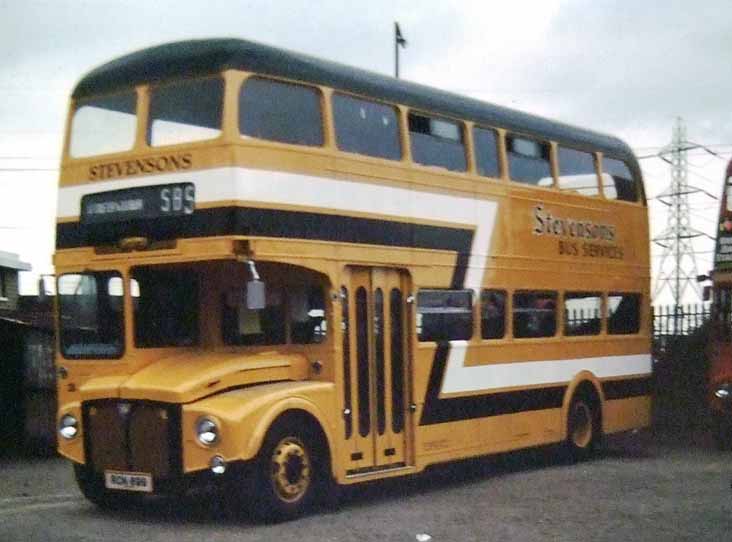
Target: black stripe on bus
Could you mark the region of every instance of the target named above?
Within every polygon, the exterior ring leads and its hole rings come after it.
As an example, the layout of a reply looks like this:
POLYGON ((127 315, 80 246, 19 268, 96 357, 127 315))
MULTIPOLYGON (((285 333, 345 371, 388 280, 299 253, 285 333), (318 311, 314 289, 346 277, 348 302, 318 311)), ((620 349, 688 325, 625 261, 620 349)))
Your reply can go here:
POLYGON ((439 395, 446 370, 447 363, 450 347, 449 343, 438 343, 436 350, 421 417, 420 425, 427 425, 531 411, 548 409, 561 407, 567 386, 557 386, 539 389, 492 393, 482 395, 444 399, 440 399, 439 395))
POLYGON ((606 400, 614 400, 638 397, 651 395, 652 391, 652 378, 635 378, 613 381, 603 382, 602 385, 606 400))
MULTIPOLYGON (((459 256, 458 269, 467 263, 473 236, 473 229, 419 224, 356 217, 287 210, 234 207, 195 210, 194 215, 90 225, 85 225, 78 222, 57 224, 57 249, 77 248, 90 245, 113 244, 125 237, 147 236, 155 240, 233 235, 242 235, 313 240, 387 246, 446 250, 455 251, 459 256)), ((464 270, 455 275, 464 274, 464 270)))

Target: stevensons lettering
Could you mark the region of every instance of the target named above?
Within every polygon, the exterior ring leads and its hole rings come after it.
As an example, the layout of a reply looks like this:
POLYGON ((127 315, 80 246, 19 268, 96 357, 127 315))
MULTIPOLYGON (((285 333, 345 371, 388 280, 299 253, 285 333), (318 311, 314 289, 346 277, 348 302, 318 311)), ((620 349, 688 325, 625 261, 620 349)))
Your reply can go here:
POLYGON ((597 223, 593 221, 561 217, 545 209, 544 204, 537 204, 533 210, 533 234, 539 236, 548 236, 558 238, 558 251, 560 255, 577 256, 596 258, 624 259, 623 248, 616 246, 617 232, 616 227, 611 224, 597 223), (580 240, 585 240, 585 242, 576 242, 580 240))
POLYGON ((103 180, 134 175, 160 173, 190 169, 192 165, 192 157, 191 153, 185 153, 181 154, 157 156, 139 159, 126 160, 92 165, 89 169, 89 180, 103 180))

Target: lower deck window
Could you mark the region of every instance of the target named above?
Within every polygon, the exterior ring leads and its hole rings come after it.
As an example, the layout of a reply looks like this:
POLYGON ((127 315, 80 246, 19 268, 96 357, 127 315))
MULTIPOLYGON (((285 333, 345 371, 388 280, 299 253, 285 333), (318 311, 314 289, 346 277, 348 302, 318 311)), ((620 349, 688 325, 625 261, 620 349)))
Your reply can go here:
POLYGON ((505 317, 506 295, 505 291, 499 290, 483 290, 481 294, 481 337, 484 339, 496 339, 503 338, 505 334, 505 317))
POLYGON ((417 300, 417 330, 419 341, 426 341, 466 340, 471 338, 473 326, 472 307, 472 290, 423 290, 418 293, 417 300))
POLYGON ((608 334, 634 334, 639 332, 640 326, 640 314, 641 298, 640 294, 630 293, 609 293, 607 299, 608 334))
POLYGON ((513 335, 517 338, 550 337, 556 334, 556 310, 557 292, 550 292, 530 291, 515 293, 513 297, 513 335))
POLYGON ((589 335, 596 335, 600 333, 601 329, 601 304, 602 298, 599 293, 566 293, 564 299, 564 334, 568 336, 589 335))

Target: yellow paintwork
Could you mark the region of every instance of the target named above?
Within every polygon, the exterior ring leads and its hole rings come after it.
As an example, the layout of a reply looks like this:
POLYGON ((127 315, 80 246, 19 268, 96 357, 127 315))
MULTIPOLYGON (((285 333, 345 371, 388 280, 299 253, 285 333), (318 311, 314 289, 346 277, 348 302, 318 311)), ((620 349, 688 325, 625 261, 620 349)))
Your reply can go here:
POLYGON ((301 355, 266 352, 255 355, 246 355, 234 352, 209 352, 197 350, 166 357, 147 366, 130 376, 106 376, 87 379, 79 388, 82 401, 106 398, 139 399, 175 403, 187 403, 229 388, 249 385, 261 382, 271 382, 283 380, 302 380, 308 376, 307 360, 301 355))
POLYGON ((616 400, 606 402, 603 412, 603 428, 605 432, 609 434, 649 427, 651 424, 651 397, 647 396, 616 400))
MULTIPOLYGON (((410 279, 412 293, 423 287, 449 287, 457 259, 455 252, 289 239, 232 236, 216 238, 180 239, 164 249, 124 252, 115 247, 58 250, 54 256, 57 273, 117 269, 127 278, 133 266, 190 262, 213 262, 208 270, 212 291, 200 310, 209 317, 203 325, 201 349, 135 349, 130 318, 125 322, 126 354, 121 360, 65 360, 59 352, 57 360, 68 372, 67 379, 59 379, 59 413, 80 413, 80 401, 113 397, 167 401, 183 405, 183 460, 185 473, 206 469, 214 453, 229 461, 253 459, 271 423, 287 409, 305 410, 318 420, 327 438, 335 478, 343 484, 420 471, 432 463, 562 441, 566 437, 567 411, 575 387, 586 380, 592 383, 602 400, 603 429, 609 433, 647 426, 650 420, 650 397, 605 401, 600 381, 590 373, 577 374, 568 388, 561 408, 425 426, 419 425, 436 345, 417 342, 413 329, 408 329, 408 404, 414 402, 415 413, 405 413, 407 452, 404 468, 347 475, 355 438, 345 439, 342 335, 339 298, 327 304, 329 328, 326 344, 283 347, 224 348, 216 334, 219 317, 213 308, 227 281, 245 280, 243 268, 232 274, 226 265, 247 258, 296 266, 315 272, 331 294, 350 284, 348 266, 395 268, 410 279), (222 440, 213 447, 202 446, 194 436, 195 421, 203 414, 214 418, 222 425, 222 440), (319 373, 311 369, 315 360, 323 365, 319 373)), ((190 162, 187 172, 229 167, 291 172, 432 193, 441 193, 497 202, 498 210, 490 253, 485 255, 483 287, 513 291, 524 288, 595 292, 630 291, 642 293, 640 333, 629 336, 608 336, 605 329, 597 336, 515 340, 508 329, 505 339, 486 341, 480 338, 478 304, 474 308, 475 331, 464 363, 471 365, 642 353, 650 351, 648 216, 644 204, 606 200, 602 195, 587 197, 552 186, 530 187, 509 181, 504 129, 498 129, 500 176, 490 179, 477 174, 471 131, 466 132, 468 171, 456 172, 412 163, 408 136, 407 107, 397 104, 404 156, 394 161, 341 152, 335 146, 332 113, 328 98, 333 90, 324 86, 324 147, 305 147, 241 137, 238 132, 238 87, 250 74, 229 70, 223 75, 227 81, 221 137, 209 141, 152 148, 145 141, 148 88, 139 86, 138 139, 130 152, 73 160, 68 153, 69 120, 60 179, 61 188, 92 183, 93 167, 155 157, 188 155, 190 162), (556 216, 614 226, 623 258, 597 258, 584 240, 570 240, 577 254, 561 253, 563 238, 534 233, 534 214, 538 204, 556 216)), ((62 456, 83 463, 82 436, 58 445, 62 456)), ((386 216, 377 209, 351 216, 443 226, 454 224, 386 216)), ((200 208, 253 206, 249 201, 208 202, 200 208)), ((276 206, 283 209, 333 214, 341 211, 303 206, 276 206)), ((553 177, 557 177, 557 142, 551 142, 553 177)), ((409 322, 415 322, 415 305, 410 305, 409 322)), ((79 218, 61 217, 59 223, 73 222, 79 218)), ((117 180, 127 178, 122 168, 117 180)), ((132 312, 129 296, 125 311, 132 312)), ((138 174, 154 178, 155 172, 138 174)), ((275 207, 258 202, 260 208, 275 207)), ((506 309, 510 316, 510 294, 506 309)))
POLYGON ((337 451, 333 444, 338 440, 333 437, 336 411, 335 386, 330 383, 308 382, 279 382, 226 392, 183 406, 183 435, 185 455, 184 470, 188 472, 207 468, 211 457, 215 454, 220 454, 228 461, 250 459, 255 456, 267 431, 276 417, 288 410, 301 410, 307 412, 320 422, 329 444, 331 455, 335 460, 333 466, 334 472, 338 472, 337 451), (220 444, 210 447, 203 446, 196 438, 194 431, 196 421, 203 415, 211 416, 222 424, 220 444))

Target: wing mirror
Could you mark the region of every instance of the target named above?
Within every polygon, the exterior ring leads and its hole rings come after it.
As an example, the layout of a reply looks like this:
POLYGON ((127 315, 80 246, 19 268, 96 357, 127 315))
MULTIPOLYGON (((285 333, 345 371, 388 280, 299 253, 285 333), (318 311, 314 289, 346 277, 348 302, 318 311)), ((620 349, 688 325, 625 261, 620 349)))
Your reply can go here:
POLYGON ((254 262, 255 261, 249 260, 247 262, 252 278, 246 285, 246 307, 250 310, 260 310, 266 308, 266 290, 265 283, 261 281, 254 262))

